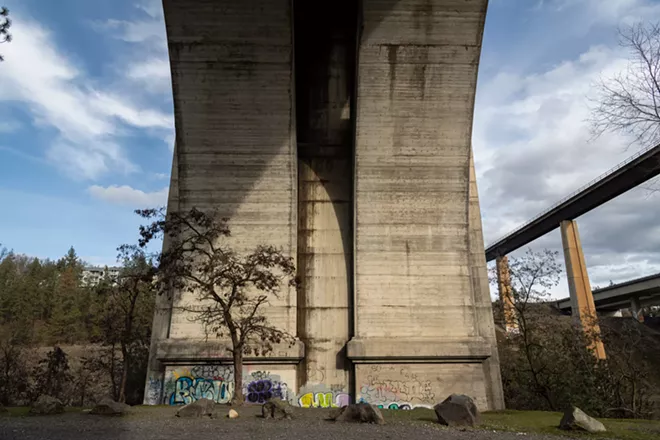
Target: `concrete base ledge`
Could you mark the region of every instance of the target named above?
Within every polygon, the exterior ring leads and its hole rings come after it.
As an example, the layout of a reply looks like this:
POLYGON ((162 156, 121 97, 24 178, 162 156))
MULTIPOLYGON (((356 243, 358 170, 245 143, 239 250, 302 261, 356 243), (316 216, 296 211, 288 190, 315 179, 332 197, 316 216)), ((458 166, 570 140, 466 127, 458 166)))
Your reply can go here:
MULTIPOLYGON (((195 363, 215 361, 216 362, 231 361, 232 357, 228 349, 231 345, 229 341, 212 341, 188 339, 167 339, 156 342, 156 358, 160 361, 167 364, 191 362, 195 363)), ((283 344, 275 345, 270 353, 264 356, 244 356, 244 361, 249 362, 261 361, 268 362, 298 362, 304 358, 305 349, 303 341, 297 340, 291 347, 287 344, 283 344)))
POLYGON ((347 343, 347 357, 355 363, 373 361, 426 361, 431 362, 446 361, 480 362, 492 356, 492 349, 490 344, 482 338, 477 337, 464 340, 415 339, 377 338, 353 339, 347 343))

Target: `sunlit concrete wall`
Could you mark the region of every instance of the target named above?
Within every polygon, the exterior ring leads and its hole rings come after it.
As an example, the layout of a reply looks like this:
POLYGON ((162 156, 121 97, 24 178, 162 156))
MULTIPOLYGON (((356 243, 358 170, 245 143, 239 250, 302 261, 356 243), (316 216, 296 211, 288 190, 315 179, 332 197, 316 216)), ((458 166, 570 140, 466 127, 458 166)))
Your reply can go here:
MULTIPOLYGON (((487 0, 363 0, 363 33, 359 48, 355 192, 356 256, 355 278, 355 337, 349 346, 349 357, 355 361, 420 360, 436 363, 435 367, 406 366, 438 392, 436 399, 455 389, 474 387, 481 408, 503 407, 498 377, 489 374, 488 360, 496 353, 493 327, 486 281, 485 260, 476 258, 473 252, 484 252, 477 198, 470 200, 471 134, 478 65, 487 0), (461 368, 444 366, 447 357, 463 363, 461 368), (430 376, 434 370, 441 377, 434 386, 430 376), (463 374, 474 369, 477 361, 479 374, 463 374)), ((366 367, 357 365, 358 384, 366 367)))
MULTIPOLYGON (((173 84, 177 147, 179 209, 216 209, 220 215, 230 218, 232 245, 239 252, 252 250, 259 244, 268 243, 282 248, 286 254, 296 256, 296 186, 297 182, 292 95, 292 53, 290 0, 253 0, 242 2, 202 0, 165 0, 164 4, 173 84)), ((280 300, 269 307, 270 320, 295 334, 296 297, 294 289, 289 289, 280 300)), ((202 338, 201 326, 176 309, 177 305, 189 303, 190 298, 175 299, 169 338, 202 338)))
MULTIPOLYGON (((503 403, 487 279, 478 199, 470 143, 476 79, 487 0, 361 0, 353 36, 333 27, 331 39, 312 34, 327 31, 310 16, 306 31, 294 22, 301 0, 164 0, 173 82, 177 139, 169 207, 213 209, 230 218, 233 248, 245 252, 260 243, 274 244, 296 259, 301 285, 265 310, 269 320, 300 339, 292 349, 279 347, 266 359, 248 359, 255 369, 278 366, 277 376, 287 383, 287 399, 304 406, 332 406, 362 399, 387 407, 431 406, 453 392, 472 395, 481 409, 502 409, 503 403), (307 54, 295 41, 302 36, 307 40, 307 54), (307 62, 307 77, 300 72, 307 62), (319 51, 309 50, 316 41, 319 51)), ((175 297, 162 303, 155 322, 146 403, 160 403, 172 398, 172 384, 188 389, 219 381, 195 367, 202 364, 227 366, 226 341, 205 341, 201 328, 175 307, 191 299, 175 297), (191 373, 177 383, 178 370, 191 373)), ((351 2, 333 2, 339 15, 351 2)))
MULTIPOLYGON (((229 217, 233 248, 239 252, 248 252, 259 244, 268 243, 282 248, 287 255, 296 256, 297 175, 293 99, 291 2, 287 0, 218 1, 214 0, 163 0, 172 76, 176 133, 175 166, 176 177, 170 190, 170 200, 175 192, 179 209, 186 210, 195 207, 206 210, 214 209, 222 216, 229 217)), ((162 330, 152 343, 150 367, 145 402, 163 402, 164 364, 187 358, 189 363, 229 357, 227 350, 203 342, 206 336, 201 325, 177 308, 195 301, 192 297, 175 292, 169 304, 170 312, 156 314, 154 327, 162 330)), ((268 311, 270 321, 289 333, 296 334, 296 291, 287 287, 279 300, 271 301, 268 311)), ((301 356, 300 346, 278 350, 272 355, 297 363, 301 356)))

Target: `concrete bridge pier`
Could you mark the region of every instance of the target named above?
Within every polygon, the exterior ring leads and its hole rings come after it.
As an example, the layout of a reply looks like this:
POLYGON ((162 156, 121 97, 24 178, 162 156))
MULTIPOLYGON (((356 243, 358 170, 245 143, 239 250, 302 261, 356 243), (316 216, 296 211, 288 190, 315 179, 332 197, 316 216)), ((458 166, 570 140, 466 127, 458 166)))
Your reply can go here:
POLYGON ((565 220, 560 225, 567 276, 572 306, 572 315, 578 319, 585 333, 594 335, 594 340, 590 348, 599 359, 605 359, 606 355, 603 343, 600 339, 600 329, 584 256, 576 222, 572 220, 565 220))
POLYGON ((498 281, 498 286, 499 298, 502 304, 503 308, 505 328, 507 333, 512 332, 518 332, 518 327, 513 292, 510 279, 510 270, 507 256, 501 256, 496 259, 496 266, 498 281))
POLYGON ((644 322, 644 317, 642 313, 642 308, 641 306, 639 297, 634 296, 636 297, 631 298, 631 308, 630 308, 633 318, 640 322, 644 322))

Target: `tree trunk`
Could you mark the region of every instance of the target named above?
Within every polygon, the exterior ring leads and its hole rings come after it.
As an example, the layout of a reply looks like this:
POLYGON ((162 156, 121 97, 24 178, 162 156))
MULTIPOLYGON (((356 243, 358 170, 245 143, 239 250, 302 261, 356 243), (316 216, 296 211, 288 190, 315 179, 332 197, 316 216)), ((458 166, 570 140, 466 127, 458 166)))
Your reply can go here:
POLYGON ((126 349, 125 344, 122 344, 122 355, 123 361, 122 370, 122 374, 119 391, 119 395, 118 402, 125 403, 126 398, 125 393, 126 395, 126 389, 127 379, 129 367, 129 356, 126 349))
POLYGON ((110 359, 110 366, 109 364, 110 372, 110 377, 112 386, 113 396, 113 400, 118 400, 118 388, 116 383, 115 370, 115 344, 113 343, 111 344, 110 359))
POLYGON ((233 353, 234 375, 234 394, 232 400, 232 405, 241 406, 244 402, 244 397, 242 387, 243 354, 241 349, 235 349, 233 353))
POLYGON ((133 291, 130 297, 130 302, 129 309, 125 318, 125 326, 121 344, 122 358, 123 363, 121 383, 120 384, 119 397, 118 401, 125 404, 126 396, 126 390, 127 378, 130 365, 130 360, 127 345, 128 344, 132 334, 132 329, 135 307, 139 293, 138 286, 138 282, 135 280, 133 284, 133 291))

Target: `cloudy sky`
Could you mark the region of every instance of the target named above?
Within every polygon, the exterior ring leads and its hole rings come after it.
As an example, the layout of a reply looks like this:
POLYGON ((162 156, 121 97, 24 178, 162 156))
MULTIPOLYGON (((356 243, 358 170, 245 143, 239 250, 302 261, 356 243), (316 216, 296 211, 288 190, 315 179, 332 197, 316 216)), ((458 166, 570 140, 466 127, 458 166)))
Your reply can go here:
MULTIPOLYGON (((172 101, 162 12, 159 0, 3 0, 13 19, 13 43, 0 45, 5 60, 0 69, 0 242, 16 251, 40 257, 58 258, 72 245, 84 259, 95 264, 113 264, 117 244, 134 241, 138 220, 132 208, 165 204, 172 156, 173 134, 172 101)), ((489 243, 635 152, 639 145, 626 149, 626 140, 610 134, 591 142, 587 120, 593 83, 601 75, 609 76, 625 68, 627 55, 617 46, 616 29, 621 24, 660 19, 660 2, 649 0, 491 0, 484 39, 473 136, 486 243, 489 243)), ((593 286, 660 272, 660 197, 638 188, 578 219, 593 286)), ((561 248, 561 240, 557 230, 531 244, 532 248, 561 248)), ((561 297, 568 291, 564 279, 553 294, 561 297)))

